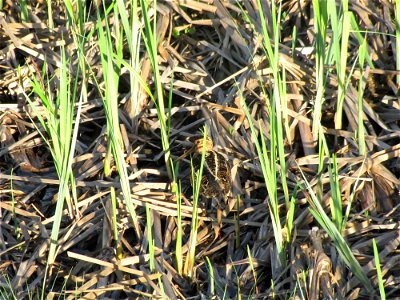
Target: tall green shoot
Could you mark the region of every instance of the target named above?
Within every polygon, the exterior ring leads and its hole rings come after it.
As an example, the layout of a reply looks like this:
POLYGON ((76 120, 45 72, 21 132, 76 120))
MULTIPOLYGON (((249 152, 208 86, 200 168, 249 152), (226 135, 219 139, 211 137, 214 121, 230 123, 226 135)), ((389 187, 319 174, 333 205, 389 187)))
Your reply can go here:
POLYGON ((175 190, 175 194, 177 205, 177 233, 176 238, 175 253, 176 264, 177 270, 180 275, 182 275, 183 269, 183 264, 182 243, 183 234, 182 223, 182 204, 181 191, 181 187, 180 182, 175 190))
POLYGON ((340 19, 337 13, 336 5, 335 1, 327 1, 328 11, 328 15, 331 19, 332 37, 332 44, 333 56, 335 61, 338 81, 338 91, 337 108, 335 118, 335 129, 342 129, 342 120, 343 108, 346 90, 346 71, 348 51, 348 44, 350 29, 351 12, 348 11, 348 1, 346 0, 341 2, 343 12, 340 19))
POLYGON ((322 106, 324 101, 324 97, 326 80, 325 76, 326 76, 324 67, 325 61, 325 48, 327 29, 328 17, 327 6, 327 2, 318 0, 313 0, 313 7, 315 19, 314 24, 315 36, 315 54, 316 83, 317 91, 314 105, 313 110, 313 125, 312 127, 313 137, 316 142, 318 139, 319 128, 320 128, 322 106))
POLYGON ((192 172, 193 194, 193 207, 191 227, 189 243, 189 250, 185 262, 183 273, 185 276, 192 277, 195 260, 195 255, 196 251, 198 223, 198 201, 200 197, 200 188, 203 171, 204 164, 206 151, 207 131, 207 127, 204 127, 203 147, 202 152, 200 165, 198 170, 195 170, 193 163, 191 168, 192 172))
MULTIPOLYGON (((284 144, 285 138, 283 124, 285 124, 286 131, 288 135, 287 112, 286 87, 284 70, 280 71, 279 61, 280 29, 281 6, 277 9, 275 2, 271 2, 271 24, 267 24, 263 7, 262 2, 259 0, 257 2, 259 9, 259 17, 261 24, 261 33, 264 37, 262 46, 267 60, 271 66, 273 76, 271 96, 271 104, 266 100, 270 126, 270 145, 267 147, 264 135, 260 131, 261 141, 259 145, 255 128, 245 103, 243 102, 245 109, 246 115, 251 125, 252 136, 256 146, 269 196, 269 208, 272 220, 277 248, 281 261, 282 266, 286 264, 286 257, 284 249, 284 243, 279 215, 279 209, 277 189, 276 189, 278 181, 277 174, 280 174, 281 185, 285 198, 286 209, 289 210, 290 204, 286 175, 286 166, 284 144), (272 26, 272 38, 268 29, 272 26), (279 168, 276 167, 276 161, 279 161, 279 168)), ((258 125, 262 128, 261 124, 258 125)))
POLYGON ((27 22, 29 22, 29 14, 27 6, 27 2, 26 0, 22 0, 20 1, 21 17, 22 21, 27 22))
POLYGON ((277 10, 274 2, 272 2, 272 17, 273 45, 271 42, 267 24, 261 2, 262 1, 258 0, 259 9, 259 15, 261 23, 261 27, 262 33, 265 38, 263 40, 263 46, 264 52, 273 72, 273 85, 271 106, 268 107, 270 119, 271 137, 271 154, 276 155, 272 152, 277 151, 280 167, 279 173, 280 172, 282 184, 282 188, 284 192, 286 207, 289 208, 289 195, 286 178, 286 166, 284 146, 284 141, 285 139, 282 124, 286 124, 286 128, 288 129, 287 118, 282 118, 287 115, 287 108, 285 80, 285 73, 283 69, 282 73, 282 77, 279 71, 279 59, 280 29, 280 25, 281 7, 277 10))
POLYGON ((335 153, 332 156, 332 162, 328 166, 328 170, 330 181, 331 197, 331 201, 330 206, 331 210, 332 220, 340 232, 344 229, 342 207, 342 201, 340 187, 339 177, 337 163, 335 153))
POLYGON ((214 269, 210 260, 208 256, 206 256, 206 263, 209 274, 209 278, 208 283, 209 281, 208 294, 211 296, 215 295, 215 282, 214 269))
POLYGON ((150 5, 148 1, 140 0, 143 17, 144 25, 143 37, 152 67, 155 85, 155 104, 160 124, 161 140, 163 149, 165 154, 165 161, 169 178, 173 180, 172 171, 172 160, 170 150, 169 139, 166 118, 164 99, 163 90, 158 63, 158 43, 156 27, 157 24, 156 19, 157 14, 156 11, 157 0, 153 0, 154 13, 152 22, 149 15, 150 5))
POLYGON ((365 59, 367 52, 366 39, 364 39, 360 47, 359 54, 359 60, 360 76, 357 95, 358 99, 358 131, 357 133, 359 150, 359 154, 363 156, 366 155, 366 150, 365 133, 364 124, 363 101, 364 101, 363 96, 363 92, 366 84, 366 80, 364 78, 364 65, 365 59))
POLYGON ((44 111, 40 112, 27 95, 26 98, 40 123, 49 137, 48 140, 42 133, 42 136, 48 145, 54 161, 55 166, 60 182, 54 221, 50 240, 51 238, 48 260, 49 265, 53 264, 55 259, 58 235, 61 222, 63 208, 65 199, 70 196, 68 183, 73 183, 72 170, 71 166, 74 152, 80 118, 79 114, 80 104, 75 119, 75 130, 74 127, 74 115, 76 87, 71 91, 70 78, 69 73, 70 63, 67 61, 64 48, 61 52, 62 67, 59 73, 59 90, 55 99, 52 98, 49 85, 45 88, 42 84, 33 77, 32 82, 33 92, 37 94, 42 102, 44 111))
MULTIPOLYGON (((109 144, 108 153, 112 154, 119 174, 123 198, 126 206, 132 218, 134 228, 138 239, 142 239, 142 234, 138 222, 136 212, 131 200, 131 193, 124 153, 122 139, 120 130, 118 109, 119 105, 118 100, 118 86, 122 57, 122 47, 123 43, 120 30, 116 22, 116 32, 114 41, 107 21, 104 31, 98 11, 98 19, 97 23, 101 64, 103 68, 104 83, 107 88, 104 91, 100 90, 106 114, 107 124, 107 135, 109 139, 109 144)), ((118 16, 118 7, 114 7, 115 16, 118 16)))
POLYGON ((53 1, 49 0, 47 0, 47 8, 48 22, 48 26, 50 30, 53 30, 54 28, 53 14, 52 5, 53 1))
POLYGON ((376 269, 377 276, 379 289, 380 295, 380 299, 385 300, 386 300, 386 295, 384 285, 385 279, 384 281, 383 276, 380 261, 378 248, 375 239, 373 239, 372 242, 373 246, 374 258, 376 269))
POLYGON ((128 111, 132 119, 140 113, 140 102, 136 100, 140 97, 140 81, 138 75, 140 72, 141 67, 140 62, 141 30, 141 23, 139 17, 139 9, 138 0, 130 0, 129 4, 132 12, 129 17, 125 8, 125 1, 117 0, 116 3, 118 7, 118 10, 127 42, 129 53, 129 62, 132 71, 129 71, 130 79, 130 92, 131 96, 130 107, 128 107, 128 111))
POLYGON ((259 122, 260 133, 257 131, 247 106, 242 96, 242 103, 247 119, 249 122, 251 131, 252 141, 255 144, 262 171, 268 194, 268 206, 272 222, 275 241, 281 262, 284 266, 286 262, 283 236, 279 213, 279 207, 277 191, 276 155, 276 148, 273 148, 274 139, 271 139, 271 143, 270 150, 268 151, 264 135, 262 129, 263 125, 259 122), (259 141, 259 135, 260 136, 261 144, 259 141))
POLYGON ((299 170, 301 172, 304 182, 305 189, 307 190, 309 195, 310 211, 316 220, 320 225, 327 233, 332 240, 342 259, 346 265, 360 281, 369 292, 373 292, 373 288, 368 278, 357 260, 351 250, 349 246, 334 222, 333 222, 326 213, 323 206, 318 198, 315 194, 312 188, 301 169, 300 167, 299 170))
POLYGON ((46 273, 43 280, 42 299, 44 295, 47 277, 47 273, 55 261, 59 234, 65 199, 71 216, 77 215, 73 212, 73 208, 77 209, 77 202, 75 181, 72 171, 72 164, 78 132, 82 100, 82 93, 79 101, 75 116, 75 105, 77 93, 77 83, 78 75, 80 71, 78 66, 74 83, 72 84, 69 72, 71 65, 70 61, 66 57, 65 49, 61 46, 61 67, 58 73, 59 79, 55 99, 51 91, 49 81, 45 84, 34 77, 31 78, 32 93, 36 94, 41 101, 43 110, 39 111, 38 107, 32 102, 28 95, 24 94, 27 100, 47 136, 43 133, 41 129, 34 124, 37 130, 49 148, 59 180, 59 186, 53 224, 51 232, 49 252, 47 260, 46 273), (71 204, 71 191, 75 205, 71 204))

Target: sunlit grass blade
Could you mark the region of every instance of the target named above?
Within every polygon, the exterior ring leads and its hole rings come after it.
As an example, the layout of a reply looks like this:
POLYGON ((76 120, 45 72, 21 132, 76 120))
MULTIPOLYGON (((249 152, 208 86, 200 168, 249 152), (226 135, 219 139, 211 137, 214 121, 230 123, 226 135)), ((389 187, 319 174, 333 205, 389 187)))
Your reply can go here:
MULTIPOLYGON (((61 50, 62 67, 59 74, 59 91, 56 98, 53 99, 49 90, 49 85, 45 88, 33 76, 32 81, 33 92, 37 94, 42 102, 43 116, 32 102, 30 98, 26 96, 27 100, 40 123, 46 132, 48 138, 41 133, 42 136, 48 145, 54 161, 55 166, 60 182, 58 196, 51 235, 51 239, 48 260, 49 265, 53 264, 55 259, 57 242, 64 201, 69 195, 69 187, 68 183, 73 180, 71 167, 72 163, 80 118, 79 113, 80 104, 78 109, 76 117, 74 111, 76 90, 71 91, 71 82, 67 70, 71 67, 65 56, 64 48, 61 50), (75 129, 73 124, 75 116, 75 129)), ((41 132, 39 128, 36 129, 41 132)))
POLYGON ((328 166, 329 177, 330 181, 331 199, 330 207, 331 209, 332 220, 340 232, 342 231, 343 227, 342 201, 340 188, 339 177, 336 159, 336 155, 332 154, 332 162, 328 166))
MULTIPOLYGON (((105 31, 101 23, 101 19, 98 15, 98 21, 99 47, 101 54, 101 63, 104 71, 103 74, 106 88, 102 97, 106 114, 107 124, 107 133, 109 140, 109 153, 112 154, 120 177, 121 188, 124 202, 131 216, 136 235, 139 240, 143 237, 138 222, 136 212, 131 200, 131 192, 124 155, 122 139, 119 124, 118 82, 119 78, 120 62, 122 59, 122 40, 121 36, 115 36, 116 40, 113 42, 111 33, 107 21, 105 31), (114 61, 114 56, 119 58, 114 61), (115 44, 115 50, 113 46, 115 44)), ((118 9, 114 7, 116 14, 118 16, 118 9)))
POLYGON ((192 169, 193 201, 192 220, 189 241, 189 250, 185 261, 183 273, 185 276, 192 277, 193 275, 197 240, 198 220, 198 203, 200 196, 200 188, 204 165, 205 159, 206 149, 207 131, 207 127, 204 127, 203 147, 199 169, 197 171, 192 163, 192 169))
POLYGON ((172 181, 172 170, 173 168, 169 142, 168 130, 167 125, 163 90, 158 63, 158 41, 157 37, 156 26, 157 25, 156 18, 157 15, 156 10, 157 1, 153 0, 153 10, 155 11, 152 22, 151 22, 149 14, 150 6, 148 1, 140 0, 143 17, 144 25, 143 37, 152 67, 155 84, 155 94, 157 114, 160 124, 161 141, 164 152, 166 166, 169 177, 172 181))
POLYGON ((155 252, 153 236, 152 230, 153 226, 152 227, 153 222, 152 220, 150 208, 148 203, 146 203, 146 215, 147 235, 148 243, 149 257, 149 261, 150 271, 153 272, 155 271, 155 252))
POLYGON ((272 144, 275 142, 271 138, 270 155, 268 150, 267 150, 265 138, 262 131, 262 126, 259 122, 260 133, 256 129, 254 123, 244 99, 242 99, 242 104, 251 130, 252 140, 256 148, 260 163, 268 194, 268 206, 270 213, 276 245, 282 264, 285 264, 285 257, 284 246, 281 223, 280 222, 278 198, 277 197, 276 158, 275 153, 276 149, 272 144), (258 135, 260 135, 261 144, 260 144, 258 135))
POLYGON ((372 241, 373 247, 375 264, 376 268, 378 282, 380 295, 380 299, 385 300, 386 300, 386 295, 384 285, 384 281, 381 268, 379 256, 379 252, 377 246, 376 241, 374 238, 372 241))
POLYGON ((49 0, 47 0, 47 10, 48 22, 48 26, 50 30, 54 29, 53 13, 52 6, 53 1, 49 0))
POLYGON ((113 234, 115 246, 117 250, 117 257, 120 258, 122 258, 119 256, 122 256, 122 253, 118 253, 123 250, 121 249, 119 243, 118 230, 117 223, 118 225, 117 214, 117 200, 116 196, 115 189, 116 188, 112 187, 110 189, 110 195, 112 206, 111 204, 112 214, 112 222, 113 234))
POLYGON ((174 193, 175 191, 175 195, 177 206, 177 232, 176 237, 175 252, 176 268, 179 274, 182 275, 183 269, 183 263, 182 242, 183 237, 182 218, 182 205, 181 190, 181 186, 180 182, 179 182, 176 187, 174 193))
POLYGON ((130 107, 127 108, 131 118, 136 117, 140 112, 140 101, 138 100, 140 97, 140 82, 138 76, 135 74, 140 74, 141 64, 140 65, 141 33, 141 23, 139 17, 139 9, 138 0, 129 0, 131 10, 131 14, 129 16, 126 9, 125 10, 126 1, 118 0, 116 2, 120 16, 124 31, 128 46, 129 52, 129 63, 131 67, 134 71, 130 71, 130 90, 131 96, 130 107))
POLYGON ((21 15, 21 19, 25 22, 29 22, 29 14, 27 6, 27 1, 25 0, 21 0, 20 3, 21 15))
POLYGON ((297 40, 297 27, 295 26, 293 26, 292 35, 292 45, 291 49, 292 57, 296 56, 295 55, 295 51, 297 40))
POLYGON ((209 257, 206 257, 207 268, 209 273, 209 278, 208 283, 209 281, 208 293, 211 298, 214 294, 215 296, 215 284, 214 269, 210 260, 209 257))
POLYGON ((18 221, 15 210, 15 198, 14 193, 13 180, 12 175, 13 177, 14 168, 12 168, 11 171, 10 175, 11 177, 10 183, 11 199, 11 203, 12 215, 15 225, 14 225, 17 229, 19 228, 18 221))
MULTIPOLYGON (((276 124, 271 124, 271 128, 275 133, 273 137, 276 141, 276 145, 280 168, 279 169, 280 178, 282 183, 281 185, 284 195, 286 209, 290 208, 289 207, 289 191, 287 183, 286 172, 287 171, 285 155, 285 138, 284 129, 290 140, 290 131, 288 121, 287 106, 286 83, 286 74, 283 68, 281 77, 279 73, 276 74, 276 85, 274 88, 274 96, 273 107, 275 110, 271 115, 271 119, 275 121, 276 118, 276 124)), ((275 48, 275 59, 279 62, 279 48, 275 48)), ((275 43, 279 45, 279 40, 276 40, 275 43)))
POLYGON ((346 241, 343 237, 341 233, 333 222, 331 221, 313 190, 302 171, 300 167, 299 169, 303 178, 305 186, 310 196, 309 200, 310 206, 310 211, 314 217, 317 221, 327 233, 332 240, 335 246, 339 253, 341 258, 347 266, 360 281, 369 292, 373 292, 373 288, 368 278, 361 267, 359 263, 355 257, 346 241))
POLYGON ((359 60, 360 76, 357 95, 358 99, 358 130, 357 135, 358 139, 359 153, 361 155, 365 155, 366 153, 365 131, 364 126, 364 121, 363 102, 364 100, 363 95, 364 89, 366 85, 366 78, 364 78, 364 65, 365 59, 367 52, 366 47, 366 39, 364 39, 360 47, 359 52, 359 60))
POLYGON ((287 109, 286 89, 285 78, 285 71, 280 72, 279 60, 280 60, 279 48, 280 40, 280 27, 281 3, 277 9, 275 2, 271 2, 270 14, 271 14, 270 26, 268 26, 263 7, 264 3, 257 1, 258 7, 258 12, 261 28, 263 49, 266 59, 269 63, 272 70, 272 81, 273 87, 270 93, 263 89, 264 83, 260 84, 267 99, 269 93, 270 102, 266 100, 266 104, 269 118, 270 136, 268 148, 262 128, 264 124, 259 123, 261 143, 259 143, 257 134, 247 107, 245 102, 242 98, 242 104, 245 109, 245 113, 250 125, 253 141, 255 143, 268 193, 269 198, 268 205, 272 221, 272 225, 274 230, 274 235, 280 259, 280 263, 282 266, 286 265, 286 257, 279 213, 278 194, 277 190, 278 174, 280 174, 281 183, 281 187, 284 193, 286 209, 289 209, 289 194, 286 177, 286 166, 284 144, 285 140, 284 125, 288 136, 287 109), (279 162, 279 167, 276 166, 277 162, 279 162))
POLYGON ((292 239, 292 235, 294 227, 294 223, 295 211, 296 205, 295 205, 297 194, 299 188, 299 184, 297 184, 292 193, 290 204, 287 214, 286 229, 287 227, 287 242, 289 243, 292 239))
MULTIPOLYGON (((349 219, 351 211, 352 205, 356 198, 357 192, 359 189, 360 182, 361 178, 360 177, 362 173, 362 168, 360 168, 358 174, 356 174, 357 177, 352 189, 352 191, 349 197, 348 203, 344 215, 343 214, 342 228, 345 228, 349 219)), ((362 164, 366 164, 367 162, 367 158, 366 155, 362 163, 362 164)))
POLYGON ((348 52, 348 46, 350 31, 350 20, 351 12, 345 11, 343 15, 342 29, 341 36, 341 49, 338 55, 337 61, 338 83, 339 83, 338 88, 338 94, 337 107, 335 117, 335 129, 342 129, 342 119, 345 96, 346 91, 347 87, 346 82, 346 71, 348 52))
MULTIPOLYGON (((361 45, 365 42, 366 43, 368 32, 369 31, 366 32, 364 36, 360 33, 364 32, 359 28, 359 25, 356 18, 354 14, 351 14, 350 20, 351 24, 351 28, 353 29, 352 34, 353 35, 354 35, 359 43, 359 45, 361 45)), ((368 48, 366 44, 366 49, 365 58, 367 62, 367 64, 371 69, 375 68, 372 60, 371 57, 370 53, 368 53, 368 48)))
POLYGON ((256 271, 254 262, 251 251, 249 246, 247 244, 247 254, 249 262, 252 272, 253 276, 253 280, 254 284, 252 291, 250 294, 252 294, 254 293, 258 283, 258 278, 257 273, 256 271))
POLYGON ((315 63, 316 85, 317 88, 315 100, 313 108, 313 124, 312 126, 313 138, 316 142, 318 139, 318 135, 320 126, 322 106, 324 101, 324 97, 326 80, 326 76, 324 67, 325 65, 325 47, 327 31, 328 16, 327 7, 327 2, 317 0, 313 0, 313 7, 315 19, 314 24, 314 28, 316 36, 315 47, 315 63))
POLYGON ((1 278, 3 283, 0 287, 0 298, 3 299, 10 299, 17 300, 17 297, 14 292, 11 280, 7 274, 2 274, 2 278, 1 278))

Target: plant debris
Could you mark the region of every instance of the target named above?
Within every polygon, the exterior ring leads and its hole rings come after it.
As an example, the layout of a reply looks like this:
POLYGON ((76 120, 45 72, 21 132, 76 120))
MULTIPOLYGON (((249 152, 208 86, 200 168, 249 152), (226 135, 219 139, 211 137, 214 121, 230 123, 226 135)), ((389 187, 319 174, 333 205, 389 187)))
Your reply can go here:
MULTIPOLYGON (((270 152, 272 90, 274 86, 273 70, 264 52, 259 13, 261 1, 172 1, 159 1, 148 9, 149 16, 156 19, 158 45, 157 60, 163 92, 170 105, 164 108, 168 117, 170 152, 182 190, 182 204, 178 204, 166 164, 157 106, 142 84, 137 94, 132 94, 130 69, 122 64, 118 74, 119 123, 132 200, 138 219, 132 219, 122 198, 120 178, 113 158, 109 175, 105 170, 105 160, 108 156, 107 116, 101 98, 102 91, 106 90, 96 27, 108 24, 114 38, 118 38, 120 22, 112 8, 118 1, 104 1, 108 12, 99 1, 72 1, 73 5, 85 4, 87 15, 81 29, 86 34, 83 46, 87 72, 83 77, 79 70, 80 50, 75 40, 70 18, 64 5, 54 5, 50 16, 44 1, 27 1, 28 19, 24 20, 19 3, 5 0, 0 16, 0 299, 32 299, 30 295, 46 295, 48 300, 63 296, 67 299, 158 299, 164 297, 170 299, 268 299, 272 298, 333 299, 365 299, 379 295, 372 240, 377 242, 386 295, 391 298, 400 295, 398 252, 400 245, 399 225, 400 215, 400 107, 396 66, 394 4, 384 1, 350 1, 348 5, 366 43, 368 56, 374 67, 358 68, 359 32, 350 32, 346 73, 349 77, 345 91, 342 128, 335 126, 339 79, 335 67, 327 65, 325 93, 320 122, 324 141, 316 139, 313 117, 318 90, 317 81, 315 15, 310 1, 283 1, 280 7, 279 71, 285 74, 286 106, 282 112, 286 169, 281 169, 278 160, 276 190, 282 225, 289 218, 281 179, 286 178, 289 195, 295 201, 293 228, 283 227, 286 266, 282 261, 275 239, 267 190, 259 157, 242 100, 246 103, 257 133, 265 138, 270 152), (32 92, 32 77, 39 81, 54 98, 58 90, 63 47, 66 51, 71 67, 68 71, 80 94, 87 79, 87 96, 80 109, 79 131, 72 164, 78 202, 67 197, 62 213, 55 263, 46 269, 60 180, 48 145, 42 137, 49 138, 25 97, 30 98, 41 114, 43 108, 39 97, 32 92), (209 214, 203 198, 195 213, 193 209, 190 162, 178 160, 202 134, 205 125, 216 151, 223 154, 231 167, 226 178, 231 185, 231 197, 221 221, 218 239, 214 230, 216 216, 209 214), (306 187, 305 179, 330 218, 334 192, 341 197, 343 211, 350 210, 341 233, 369 281, 367 286, 348 268, 337 247, 310 210, 313 206, 312 195, 306 187), (190 277, 183 276, 176 263, 176 245, 178 237, 178 206, 180 210, 182 234, 182 256, 188 260, 191 244, 190 229, 193 213, 199 214, 194 267, 190 277), (366 156, 361 154, 358 142, 358 96, 362 89, 362 117, 365 127, 366 156), (336 191, 332 189, 334 156, 319 157, 319 146, 335 156, 339 185, 336 191), (116 191, 116 223, 112 205, 113 191, 116 191), (149 245, 153 245, 154 253, 149 253, 149 245)), ((140 76, 152 92, 156 84, 148 51, 142 38, 139 51, 140 76)), ((270 36, 273 37, 271 1, 266 1, 263 8, 270 36)), ((121 44, 124 59, 131 59, 126 37, 121 44)), ((132 1, 122 1, 129 16, 132 12, 132 1)), ((143 18, 143 7, 136 12, 143 18)))

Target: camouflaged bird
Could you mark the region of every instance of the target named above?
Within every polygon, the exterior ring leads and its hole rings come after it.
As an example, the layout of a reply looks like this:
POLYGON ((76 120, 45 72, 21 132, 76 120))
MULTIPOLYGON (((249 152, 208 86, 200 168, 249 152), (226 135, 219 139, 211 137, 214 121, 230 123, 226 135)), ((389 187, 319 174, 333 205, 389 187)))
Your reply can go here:
POLYGON ((179 158, 179 160, 193 153, 193 163, 197 171, 200 167, 204 145, 205 149, 205 156, 201 181, 200 190, 201 195, 207 198, 219 198, 219 200, 225 200, 231 190, 231 169, 228 161, 224 156, 213 149, 213 143, 211 139, 207 138, 205 144, 203 138, 195 141, 193 147, 179 158))

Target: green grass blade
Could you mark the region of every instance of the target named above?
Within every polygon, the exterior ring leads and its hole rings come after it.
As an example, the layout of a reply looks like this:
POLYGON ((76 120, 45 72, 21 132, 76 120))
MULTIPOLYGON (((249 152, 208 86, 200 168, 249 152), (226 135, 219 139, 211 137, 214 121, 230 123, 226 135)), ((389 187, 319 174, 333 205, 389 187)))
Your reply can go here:
POLYGON ((375 264, 377 273, 378 282, 380 295, 380 299, 385 300, 386 300, 386 295, 384 285, 384 281, 381 268, 379 256, 379 252, 377 246, 376 241, 374 238, 372 241, 373 247, 375 264))
MULTIPOLYGON (((121 66, 119 62, 122 60, 122 50, 121 52, 122 39, 118 39, 115 43, 113 42, 110 30, 106 22, 106 30, 103 29, 100 16, 98 18, 99 47, 101 54, 101 61, 104 72, 104 81, 107 88, 102 96, 103 101, 106 114, 107 124, 107 133, 110 141, 109 148, 110 153, 112 154, 120 177, 121 188, 124 202, 131 216, 136 235, 138 239, 142 239, 142 234, 138 224, 136 212, 131 200, 131 193, 126 164, 124 157, 122 138, 119 126, 118 99, 118 85, 119 71, 121 66), (113 57, 118 57, 119 59, 114 60, 113 57), (116 45, 115 49, 112 45, 116 45)), ((118 12, 116 7, 115 10, 118 12)))
POLYGON ((310 196, 310 204, 311 206, 310 211, 314 217, 317 221, 327 233, 332 240, 342 259, 347 266, 354 274, 360 281, 369 292, 373 292, 373 288, 368 278, 361 267, 359 263, 352 252, 349 246, 334 223, 329 218, 319 200, 316 196, 310 185, 306 179, 301 169, 299 168, 304 180, 305 186, 310 196))

